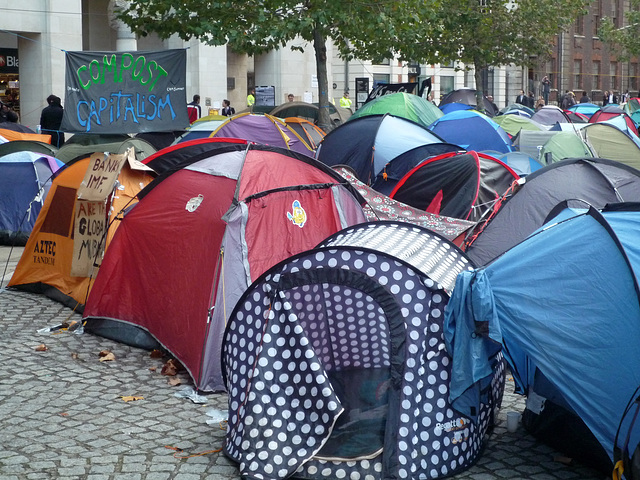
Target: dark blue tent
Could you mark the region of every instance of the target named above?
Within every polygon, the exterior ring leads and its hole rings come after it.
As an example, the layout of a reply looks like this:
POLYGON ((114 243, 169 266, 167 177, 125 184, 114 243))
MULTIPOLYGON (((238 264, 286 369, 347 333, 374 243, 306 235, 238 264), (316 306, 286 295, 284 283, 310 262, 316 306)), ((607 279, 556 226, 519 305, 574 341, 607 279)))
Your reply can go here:
POLYGON ((25 151, 21 151, 0 156, 0 243, 11 245, 24 245, 28 239, 51 185, 53 174, 65 165, 64 163, 48 155, 25 151))
MULTIPOLYGON (((389 163, 402 154, 410 150, 427 145, 433 145, 433 155, 448 151, 456 151, 461 149, 456 145, 434 145, 446 143, 440 137, 419 124, 407 119, 388 114, 383 115, 370 115, 350 120, 328 133, 321 142, 316 152, 316 158, 328 166, 345 165, 350 167, 355 173, 359 180, 368 185, 372 185, 379 175, 384 175, 383 171, 389 163)), ((411 169, 415 165, 409 165, 407 171, 411 169)), ((420 160, 427 158, 423 156, 420 160)))
POLYGON ((638 467, 640 423, 635 417, 639 409, 638 388, 640 384, 640 304, 637 273, 640 269, 640 205, 616 204, 600 212, 592 207, 578 211, 566 209, 525 240, 483 268, 459 275, 446 313, 445 326, 449 352, 453 357, 453 367, 457 374, 452 380, 450 400, 454 406, 477 388, 478 383, 491 378, 491 366, 484 360, 483 352, 492 351, 495 342, 500 342, 511 368, 518 391, 528 397, 523 423, 532 433, 568 455, 610 474, 615 461, 622 459, 625 463, 624 477, 628 480, 640 478, 638 467), (482 335, 470 335, 474 332, 486 332, 482 335))

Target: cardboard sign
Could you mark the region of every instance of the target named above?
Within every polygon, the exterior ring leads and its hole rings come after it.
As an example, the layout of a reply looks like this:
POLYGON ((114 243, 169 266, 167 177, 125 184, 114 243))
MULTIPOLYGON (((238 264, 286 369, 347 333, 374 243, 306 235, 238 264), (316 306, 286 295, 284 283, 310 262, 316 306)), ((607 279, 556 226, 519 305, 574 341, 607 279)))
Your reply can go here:
POLYGON ((133 154, 133 149, 129 149, 128 153, 122 154, 116 154, 94 153, 90 158, 90 164, 80 185, 77 192, 78 199, 96 201, 104 201, 112 192, 121 170, 128 156, 133 154))
POLYGON ((107 222, 106 201, 88 201, 77 199, 75 206, 74 229, 74 239, 73 256, 70 275, 76 277, 88 277, 92 275, 94 264, 101 260, 104 249, 104 239, 107 226, 107 222))

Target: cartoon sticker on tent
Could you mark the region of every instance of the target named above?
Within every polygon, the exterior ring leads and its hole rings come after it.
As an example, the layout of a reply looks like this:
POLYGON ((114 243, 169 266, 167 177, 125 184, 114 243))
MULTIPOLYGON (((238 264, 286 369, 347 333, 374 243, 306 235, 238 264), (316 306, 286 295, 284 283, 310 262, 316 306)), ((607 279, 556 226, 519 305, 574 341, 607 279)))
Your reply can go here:
POLYGON ((196 197, 194 197, 189 200, 186 205, 185 209, 189 212, 194 212, 201 204, 203 200, 203 196, 204 195, 200 194, 196 197))
POLYGON ((307 216, 305 211, 302 207, 300 201, 295 200, 292 205, 293 212, 287 212, 287 218, 293 222, 293 224, 299 226, 300 228, 304 227, 307 220, 307 216))

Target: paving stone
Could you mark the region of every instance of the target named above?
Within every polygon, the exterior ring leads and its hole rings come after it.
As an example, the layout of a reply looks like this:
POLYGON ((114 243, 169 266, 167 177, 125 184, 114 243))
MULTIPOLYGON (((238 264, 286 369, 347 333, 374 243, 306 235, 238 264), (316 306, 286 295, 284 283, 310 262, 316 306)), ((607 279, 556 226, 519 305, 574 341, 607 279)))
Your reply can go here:
MULTIPOLYGON (((38 329, 72 319, 80 319, 80 315, 43 296, 14 290, 0 290, 0 323, 3 327, 3 363, 8 370, 0 379, 0 480, 50 479, 117 480, 240 480, 237 464, 220 452, 184 459, 175 458, 168 446, 183 448, 185 456, 223 447, 225 432, 216 425, 206 425, 209 409, 227 410, 227 396, 221 393, 209 395, 205 406, 175 396, 176 392, 191 384, 187 376, 180 376, 184 384, 173 388, 161 374, 148 371, 153 366, 159 369, 163 362, 150 358, 148 352, 87 334, 37 334, 38 329), (98 352, 110 349, 116 356, 115 362, 99 362, 98 352), (142 395, 144 400, 129 403, 122 400, 123 395, 142 395), (48 352, 35 352, 34 347, 42 343, 48 346, 48 352)), ((534 480, 603 480, 606 476, 577 464, 567 465, 553 461, 556 451, 532 438, 522 427, 512 434, 505 429, 506 411, 523 411, 524 398, 514 393, 512 378, 507 386, 498 420, 499 424, 487 442, 483 453, 474 466, 451 478, 471 480, 529 479, 534 480)), ((6 249, 0 246, 0 266, 6 261, 6 249)))

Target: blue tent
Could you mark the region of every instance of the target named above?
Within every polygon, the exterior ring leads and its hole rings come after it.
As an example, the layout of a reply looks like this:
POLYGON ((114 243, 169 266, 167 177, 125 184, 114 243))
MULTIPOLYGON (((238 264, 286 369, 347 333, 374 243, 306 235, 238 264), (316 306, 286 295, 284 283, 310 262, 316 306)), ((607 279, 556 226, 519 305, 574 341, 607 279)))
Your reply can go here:
MULTIPOLYGON (((533 172, 542 168, 542 165, 537 161, 525 153, 521 152, 510 152, 508 153, 500 154, 496 157, 510 167, 521 177, 525 176, 533 172)), ((494 154, 490 152, 485 152, 491 155, 494 154)))
POLYGON ((451 103, 441 104, 439 107, 443 114, 451 113, 455 111, 462 111, 473 110, 475 107, 462 103, 455 102, 451 103))
POLYGON ((447 142, 458 145, 467 150, 483 151, 492 150, 502 153, 513 151, 509 136, 499 125, 488 117, 476 111, 468 110, 464 111, 456 111, 448 113, 437 120, 428 128, 447 142))
MULTIPOLYGON (((351 167, 360 181, 368 185, 372 185, 390 162, 399 156, 418 147, 423 147, 431 151, 430 155, 436 155, 441 153, 462 150, 456 145, 445 144, 442 139, 425 127, 408 119, 388 114, 383 115, 369 115, 350 120, 328 133, 321 142, 316 152, 316 158, 328 166, 345 165, 351 167), (433 144, 433 148, 425 147, 433 144)), ((414 162, 397 174, 398 178, 415 166, 414 162)), ((422 152, 412 160, 418 162, 429 156, 422 152)))
POLYGON ((580 113, 590 118, 593 114, 602 109, 601 107, 595 104, 591 103, 579 103, 568 108, 568 110, 578 113, 580 113))
POLYGON ((519 392, 528 396, 522 424, 531 432, 568 455, 609 473, 620 456, 626 461, 625 479, 640 478, 629 465, 629 457, 639 454, 640 422, 632 420, 639 407, 637 398, 640 381, 640 306, 638 279, 635 272, 640 272, 640 204, 611 204, 601 212, 593 208, 578 210, 564 209, 542 228, 483 268, 459 275, 446 313, 445 326, 449 352, 453 357, 453 370, 459 372, 451 386, 451 400, 454 407, 479 388, 478 384, 491 378, 491 369, 482 356, 482 351, 491 351, 496 342, 501 342, 519 392), (483 330, 487 335, 469 335, 483 330))
POLYGON ((0 157, 0 243, 11 245, 24 245, 32 230, 45 198, 51 184, 53 174, 66 164, 48 155, 26 151, 20 151, 0 157))

